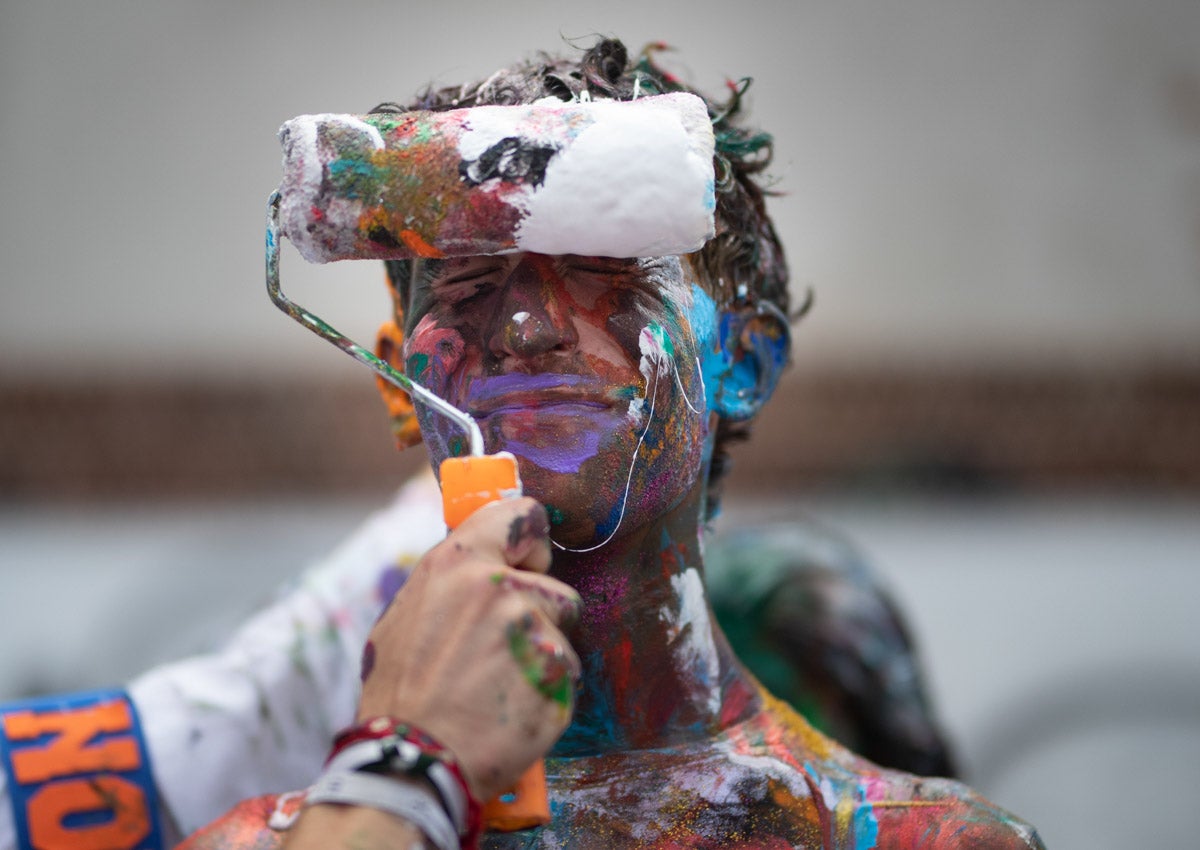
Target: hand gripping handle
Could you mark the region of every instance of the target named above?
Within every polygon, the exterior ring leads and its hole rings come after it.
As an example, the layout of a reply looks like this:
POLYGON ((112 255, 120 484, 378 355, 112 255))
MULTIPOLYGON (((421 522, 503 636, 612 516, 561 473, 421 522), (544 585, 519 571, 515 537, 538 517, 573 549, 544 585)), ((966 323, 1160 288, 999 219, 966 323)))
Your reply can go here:
MULTIPOLYGON (((448 458, 440 466, 444 517, 448 528, 455 528, 475 511, 492 502, 520 496, 522 491, 516 459, 511 453, 501 452, 496 454, 448 458)), ((485 829, 497 832, 509 832, 549 823, 550 816, 543 761, 538 760, 524 773, 515 786, 482 806, 485 829)))

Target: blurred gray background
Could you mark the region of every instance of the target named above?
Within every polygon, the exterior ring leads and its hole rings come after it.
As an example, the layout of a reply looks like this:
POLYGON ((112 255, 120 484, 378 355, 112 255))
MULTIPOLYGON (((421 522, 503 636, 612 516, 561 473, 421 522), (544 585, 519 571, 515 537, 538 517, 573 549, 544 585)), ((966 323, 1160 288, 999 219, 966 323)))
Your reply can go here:
MULTIPOLYGON (((405 100, 427 81, 449 83, 486 75, 515 56, 611 32, 635 49, 658 38, 679 47, 673 66, 703 88, 720 91, 725 79, 751 75, 753 112, 778 138, 774 214, 794 261, 796 284, 818 290, 821 311, 801 336, 801 360, 974 361, 1026 366, 1064 358, 1080 365, 1200 356, 1200 48, 1200 12, 1190 0, 1050 0, 1046 2, 667 2, 580 11, 562 3, 216 2, 4 2, 0 44, 4 198, 0 230, 6 275, 0 356, 6 373, 169 376, 330 371, 342 365, 267 309, 250 272, 261 264, 262 208, 279 172, 278 124, 300 112, 365 111, 382 100, 405 100)), ((374 320, 381 297, 376 268, 348 268, 340 296, 374 320)), ((285 257, 286 281, 328 280, 327 269, 304 269, 285 257)))
MULTIPOLYGON (((279 176, 278 124, 300 112, 360 112, 425 86, 483 76, 518 56, 617 34, 634 50, 655 39, 677 46, 663 61, 697 86, 719 92, 726 78, 752 77, 751 115, 777 137, 772 209, 791 261, 796 294, 811 286, 817 306, 796 330, 795 366, 755 441, 738 452, 725 523, 803 516, 830 522, 861 543, 911 617, 940 709, 977 786, 1038 825, 1052 849, 1195 845, 1189 801, 1200 780, 1200 568, 1200 5, 1193 0, 1044 0, 1040 2, 665 2, 584 9, 551 2, 465 3, 0 0, 0 641, 0 697, 118 682, 155 662, 211 645, 281 581, 328 549, 422 460, 394 455, 362 368, 296 327, 268 304, 262 285, 264 205, 279 176)), ((388 302, 375 264, 308 267, 285 245, 284 287, 357 336, 370 340, 388 302)))

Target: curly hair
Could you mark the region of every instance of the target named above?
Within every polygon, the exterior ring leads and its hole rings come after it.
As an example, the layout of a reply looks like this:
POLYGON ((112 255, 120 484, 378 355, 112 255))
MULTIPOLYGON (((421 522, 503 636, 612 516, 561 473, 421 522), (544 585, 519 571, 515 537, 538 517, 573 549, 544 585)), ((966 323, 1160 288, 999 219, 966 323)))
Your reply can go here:
MULTIPOLYGON (((576 61, 543 53, 531 60, 497 71, 484 80, 455 87, 427 88, 408 106, 384 102, 371 112, 440 111, 476 106, 525 104, 550 96, 569 101, 585 97, 624 100, 671 92, 691 92, 706 103, 715 136, 714 168, 716 177, 715 236, 690 257, 704 284, 719 306, 749 306, 768 301, 785 316, 789 314, 788 270, 782 246, 764 206, 767 192, 758 179, 771 163, 774 139, 767 133, 741 125, 743 98, 750 79, 728 83, 729 95, 722 103, 692 88, 655 63, 655 54, 667 48, 661 42, 649 45, 633 60, 621 40, 602 38, 576 61)), ((749 423, 719 420, 708 484, 709 514, 715 514, 719 498, 719 483, 729 468, 728 446, 749 436, 749 423)), ((386 263, 393 288, 408 280, 412 268, 407 260, 391 260, 386 263)))

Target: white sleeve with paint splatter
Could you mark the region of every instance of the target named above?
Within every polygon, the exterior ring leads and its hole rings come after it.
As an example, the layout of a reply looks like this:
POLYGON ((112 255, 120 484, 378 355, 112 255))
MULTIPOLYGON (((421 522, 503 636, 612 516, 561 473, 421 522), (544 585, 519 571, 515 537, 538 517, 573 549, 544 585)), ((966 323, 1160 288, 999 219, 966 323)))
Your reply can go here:
POLYGON ((178 829, 185 835, 208 823, 244 798, 305 787, 318 773, 335 731, 351 722, 358 694, 361 650, 367 634, 382 607, 402 581, 406 567, 444 536, 439 495, 431 476, 410 481, 390 506, 376 514, 326 559, 305 572, 274 603, 247 621, 220 651, 166 665, 146 672, 128 688, 140 713, 157 783, 178 829))

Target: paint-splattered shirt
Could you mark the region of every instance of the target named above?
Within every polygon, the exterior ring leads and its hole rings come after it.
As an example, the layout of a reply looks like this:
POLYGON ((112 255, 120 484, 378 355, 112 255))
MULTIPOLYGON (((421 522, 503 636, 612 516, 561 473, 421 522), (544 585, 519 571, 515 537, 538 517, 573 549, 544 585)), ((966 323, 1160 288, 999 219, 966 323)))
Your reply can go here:
POLYGON ((128 690, 141 715, 160 793, 181 834, 191 833, 240 800, 273 789, 282 791, 319 772, 334 733, 353 721, 360 686, 359 661, 365 640, 381 609, 402 583, 408 568, 445 535, 437 489, 431 477, 421 477, 406 485, 387 507, 368 518, 362 527, 327 557, 299 577, 278 599, 243 625, 221 651, 158 667, 134 681, 128 690))

